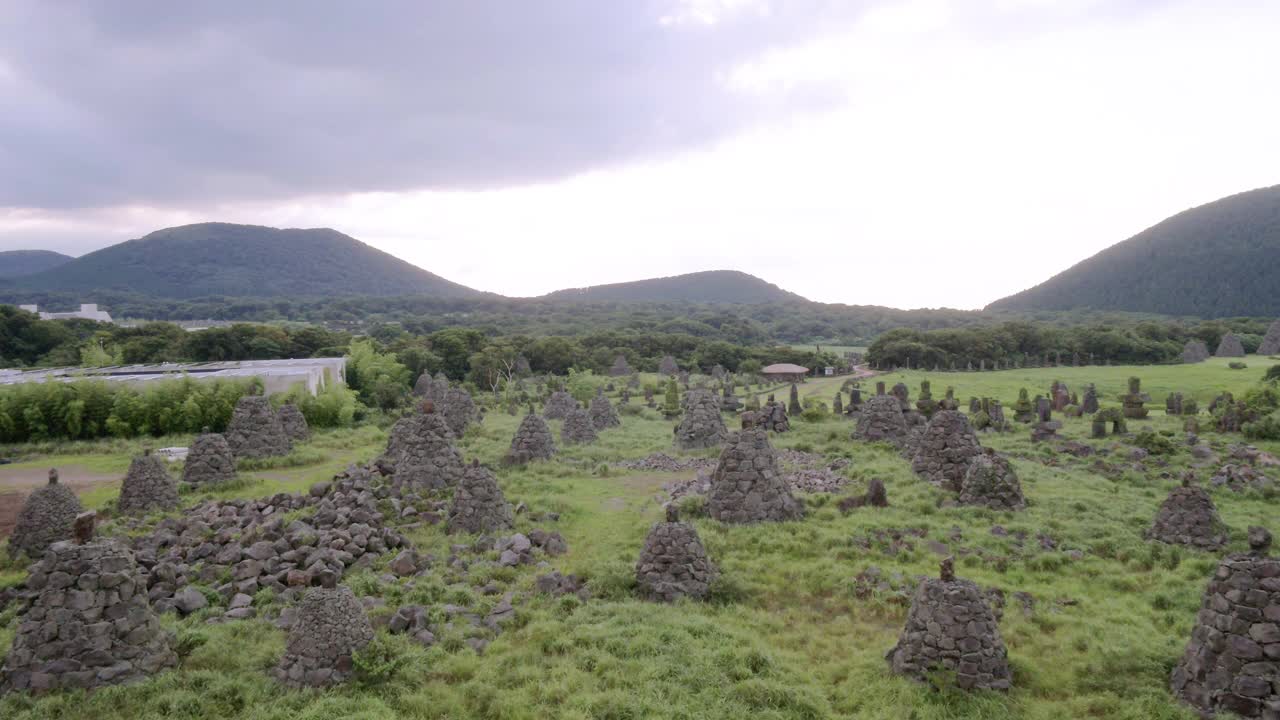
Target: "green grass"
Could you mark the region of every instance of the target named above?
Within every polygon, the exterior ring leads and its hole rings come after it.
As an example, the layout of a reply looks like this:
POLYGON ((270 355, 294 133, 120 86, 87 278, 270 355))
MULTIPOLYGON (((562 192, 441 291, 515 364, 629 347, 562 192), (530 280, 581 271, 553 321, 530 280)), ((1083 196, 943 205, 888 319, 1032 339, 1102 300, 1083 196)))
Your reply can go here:
MULTIPOLYGON (((520 419, 495 410, 459 442, 463 454, 494 466, 509 501, 526 503, 533 513, 558 512, 559 521, 534 523, 527 512, 516 517, 519 530, 543 527, 565 534, 570 551, 550 564, 588 578, 594 600, 533 596, 534 567, 477 569, 461 577, 441 564, 415 587, 381 584, 376 570, 347 578, 358 592, 382 595, 389 613, 401 602, 462 603, 482 611, 496 601, 477 590, 492 580, 518 593, 516 622, 479 656, 464 645, 464 631, 442 632, 438 645, 426 650, 400 638, 388 638, 386 650, 400 661, 388 675, 324 692, 291 692, 275 685, 266 674, 283 649, 284 633, 261 621, 205 626, 200 619, 165 620, 193 646, 180 669, 129 687, 35 699, 13 695, 0 701, 0 718, 28 718, 528 718, 900 718, 904 720, 1114 718, 1129 720, 1192 718, 1167 692, 1169 673, 1186 643, 1215 555, 1145 542, 1141 533, 1191 457, 1180 447, 1168 466, 1140 472, 1122 458, 1120 440, 1088 441, 1088 422, 1066 418, 1062 435, 1116 450, 1103 460, 1124 466, 1113 481, 1092 471, 1093 460, 1051 455, 1029 442, 1027 428, 982 440, 1012 457, 1030 504, 1021 514, 938 506, 943 493, 913 477, 908 463, 887 447, 852 442, 847 421, 793 422, 794 431, 776 438, 775 445, 849 458, 850 493, 877 476, 887 484, 891 507, 840 514, 828 496, 810 496, 804 522, 743 527, 693 520, 723 576, 709 602, 662 606, 635 600, 632 568, 645 534, 661 514, 661 486, 674 475, 598 471, 600 465, 670 449, 672 425, 653 412, 624 416, 623 428, 604 431, 595 446, 564 448, 555 461, 510 469, 498 464, 520 419), (939 692, 889 674, 883 656, 896 640, 907 610, 902 592, 856 596, 854 578, 872 565, 900 586, 917 575, 935 575, 940 556, 928 547, 933 540, 957 555, 958 574, 1009 595, 1001 628, 1012 662, 1015 689, 1008 694, 939 692), (872 532, 892 528, 922 528, 927 535, 895 553, 858 542, 872 532), (1022 591, 1034 597, 1034 610, 1026 614, 1011 594, 1022 591), (1052 535, 1059 550, 1041 550, 1036 535, 1052 535), (1010 536, 992 535, 993 525, 1006 527, 1010 536)), ((1205 403, 1221 390, 1244 391, 1265 372, 1266 362, 1233 372, 1217 360, 1193 366, 1067 368, 983 373, 896 373, 883 379, 908 382, 915 397, 921 377, 933 380, 935 398, 953 384, 958 398, 991 395, 1011 404, 1021 386, 1043 394, 1055 378, 1078 390, 1095 381, 1108 405, 1134 374, 1157 401, 1150 419, 1131 426, 1177 431, 1181 421, 1163 416, 1163 394, 1177 389, 1205 403)), ((246 485, 206 495, 248 497, 304 488, 350 463, 372 459, 386 442, 384 430, 366 428, 321 434, 303 448, 314 463, 253 471, 246 485)), ((1242 549, 1247 525, 1271 523, 1275 501, 1261 494, 1211 491, 1232 533, 1233 549, 1242 549)), ((443 558, 458 539, 426 525, 409 534, 419 549, 443 558)), ((808 381, 802 392, 828 402, 843 378, 808 381)), ((120 468, 121 456, 81 454, 76 459, 120 468)), ((17 625, 6 615, 0 645, 7 643, 17 625)), ((1240 442, 1205 432, 1209 441, 1240 442)), ((1280 442, 1258 445, 1280 453, 1280 442)))

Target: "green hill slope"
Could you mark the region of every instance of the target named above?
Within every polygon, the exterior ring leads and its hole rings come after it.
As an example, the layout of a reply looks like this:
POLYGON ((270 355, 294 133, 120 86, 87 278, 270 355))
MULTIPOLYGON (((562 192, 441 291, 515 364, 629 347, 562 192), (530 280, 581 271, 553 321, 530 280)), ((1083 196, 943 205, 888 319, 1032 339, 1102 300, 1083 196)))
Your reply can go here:
POLYGON ((89 254, 55 268, 12 281, 11 287, 50 292, 127 291, 156 297, 191 298, 217 295, 242 297, 371 295, 375 296, 428 295, 440 297, 480 297, 483 293, 447 280, 331 229, 283 229, 222 223, 204 223, 160 230, 89 254))
POLYGON ((1074 266, 1039 285, 990 304, 987 309, 1016 310, 1064 310, 1087 308, 1215 317, 1280 315, 1280 185, 1233 195, 1178 214, 1074 266))
POLYGON ((806 300, 804 298, 749 274, 737 271, 717 270, 636 281, 560 290, 542 297, 551 300, 587 302, 665 302, 669 301, 748 304, 806 300))
POLYGON ((11 251, 0 251, 0 278, 11 278, 25 276, 45 271, 61 265, 75 259, 70 256, 47 250, 15 250, 11 251))

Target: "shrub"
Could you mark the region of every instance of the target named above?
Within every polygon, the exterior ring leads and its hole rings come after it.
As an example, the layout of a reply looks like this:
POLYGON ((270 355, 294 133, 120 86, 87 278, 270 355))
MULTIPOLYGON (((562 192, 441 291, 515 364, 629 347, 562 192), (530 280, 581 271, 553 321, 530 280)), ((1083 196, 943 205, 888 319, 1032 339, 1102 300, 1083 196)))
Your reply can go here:
POLYGON ((1265 381, 1274 383, 1280 380, 1280 365, 1272 365, 1267 371, 1264 376, 1265 381))
POLYGON ((1228 363, 1228 368, 1235 370, 1240 370, 1245 369, 1248 367, 1246 363, 1241 361, 1232 361, 1228 363))
POLYGON ((1276 411, 1254 422, 1246 423, 1241 427, 1246 438, 1258 440, 1280 440, 1280 411, 1276 411))

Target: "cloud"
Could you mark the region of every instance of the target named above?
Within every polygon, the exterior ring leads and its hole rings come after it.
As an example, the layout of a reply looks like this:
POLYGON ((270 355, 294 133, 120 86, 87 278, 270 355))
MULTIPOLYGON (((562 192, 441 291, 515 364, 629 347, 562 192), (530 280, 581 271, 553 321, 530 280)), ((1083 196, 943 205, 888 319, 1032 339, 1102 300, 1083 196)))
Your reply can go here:
POLYGON ((435 189, 484 189, 541 182, 692 148, 725 137, 768 117, 827 99, 800 86, 792 103, 743 91, 727 79, 747 59, 839 28, 856 13, 856 3, 796 0, 773 4, 743 0, 650 0, 615 2, 584 0, 350 3, 334 1, 292 0, 257 4, 14 0, 0 8, 0 160, 0 208, 70 208, 141 204, 158 206, 291 197, 304 194, 435 189))

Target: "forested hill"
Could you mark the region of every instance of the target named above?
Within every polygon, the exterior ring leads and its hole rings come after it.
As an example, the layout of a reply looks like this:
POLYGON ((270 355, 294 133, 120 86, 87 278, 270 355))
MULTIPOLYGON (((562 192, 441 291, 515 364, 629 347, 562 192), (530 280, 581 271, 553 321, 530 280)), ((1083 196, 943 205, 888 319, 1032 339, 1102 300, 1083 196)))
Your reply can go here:
POLYGON ((476 298, 485 294, 447 280, 331 229, 284 229, 223 223, 205 223, 165 229, 93 252, 52 269, 10 281, 9 288, 56 293, 83 293, 87 297, 95 291, 125 291, 145 296, 180 299, 213 296, 239 297, 394 296, 424 295, 447 298, 476 298))
POLYGON ((990 304, 987 309, 1016 310, 1065 310, 1084 308, 1216 317, 1280 315, 1280 185, 1233 195, 1178 214, 1074 266, 1039 285, 990 304))
POLYGON ((804 298, 749 274, 737 271, 715 270, 637 281, 559 290, 542 297, 547 300, 593 302, 680 302, 748 304, 805 300, 804 298))
POLYGON ((13 250, 11 251, 0 251, 0 278, 11 278, 29 275, 53 268, 73 260, 71 256, 47 250, 13 250))

